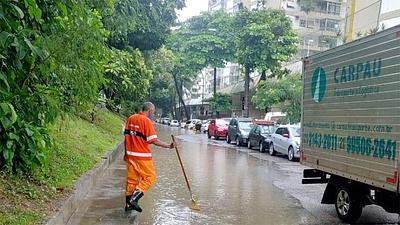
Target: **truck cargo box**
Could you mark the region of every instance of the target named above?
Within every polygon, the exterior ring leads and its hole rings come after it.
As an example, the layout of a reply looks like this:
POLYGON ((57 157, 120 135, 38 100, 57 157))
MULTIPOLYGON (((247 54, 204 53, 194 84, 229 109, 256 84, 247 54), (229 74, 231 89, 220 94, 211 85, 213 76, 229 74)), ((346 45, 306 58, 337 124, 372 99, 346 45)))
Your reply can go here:
POLYGON ((400 25, 378 33, 311 56, 303 60, 303 81, 301 163, 324 172, 346 178, 394 192, 398 192, 400 131, 400 25))

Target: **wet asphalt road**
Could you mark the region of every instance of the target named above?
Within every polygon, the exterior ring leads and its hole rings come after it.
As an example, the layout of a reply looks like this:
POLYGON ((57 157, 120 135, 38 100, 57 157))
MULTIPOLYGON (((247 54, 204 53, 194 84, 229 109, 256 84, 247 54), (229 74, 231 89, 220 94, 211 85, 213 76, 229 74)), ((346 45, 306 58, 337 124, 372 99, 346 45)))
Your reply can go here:
MULTIPOLYGON (((336 215, 334 205, 320 205, 325 185, 321 184, 301 185, 302 172, 305 167, 298 162, 289 162, 285 156, 271 156, 266 153, 260 153, 256 150, 250 150, 245 147, 237 147, 222 140, 207 139, 206 134, 198 134, 188 133, 182 129, 158 126, 159 136, 162 140, 168 141, 171 133, 178 134, 180 152, 194 193, 202 210, 200 213, 192 212, 188 207, 190 199, 174 152, 169 150, 154 150, 154 159, 158 175, 158 181, 143 199, 141 203, 146 210, 140 215, 139 224, 161 224, 165 225, 186 224, 291 224, 342 224, 336 215)), ((375 206, 366 206, 358 224, 397 224, 398 215, 386 213, 382 208, 375 206)))
MULTIPOLYGON (((178 135, 180 153, 196 199, 202 210, 198 212, 190 211, 190 197, 188 193, 175 151, 152 147, 155 165, 158 179, 154 185, 139 202, 144 210, 138 217, 123 212, 124 198, 124 182, 125 168, 123 160, 119 160, 110 167, 109 174, 105 176, 104 182, 91 192, 87 198, 82 201, 82 205, 71 219, 68 224, 129 224, 152 225, 206 225, 268 225, 315 224, 342 224, 336 215, 334 205, 320 205, 325 185, 315 184, 306 186, 301 184, 302 172, 305 167, 296 162, 290 162, 283 156, 270 156, 266 153, 260 153, 256 150, 250 150, 245 147, 237 147, 222 140, 207 139, 206 134, 194 134, 179 128, 172 128, 165 126, 157 126, 158 136, 162 141, 171 141, 171 134, 178 135)), ((367 206, 364 210, 358 224, 397 224, 398 218, 397 214, 386 213, 382 208, 375 206, 367 206)))

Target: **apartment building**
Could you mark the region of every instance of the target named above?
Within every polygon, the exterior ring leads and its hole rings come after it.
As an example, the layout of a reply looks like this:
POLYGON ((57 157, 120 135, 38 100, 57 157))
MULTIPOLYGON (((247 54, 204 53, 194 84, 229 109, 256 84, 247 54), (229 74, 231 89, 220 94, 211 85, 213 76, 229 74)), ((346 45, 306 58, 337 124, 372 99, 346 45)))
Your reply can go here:
POLYGON ((254 4, 254 2, 257 2, 257 0, 209 0, 208 3, 208 7, 209 11, 224 10, 229 13, 234 13, 240 10, 240 7, 245 7, 249 9, 251 9, 254 4))
POLYGON ((400 24, 400 1, 396 0, 348 0, 348 14, 346 28, 346 37, 350 40, 354 40, 364 36, 380 30, 389 28, 394 26, 400 24))

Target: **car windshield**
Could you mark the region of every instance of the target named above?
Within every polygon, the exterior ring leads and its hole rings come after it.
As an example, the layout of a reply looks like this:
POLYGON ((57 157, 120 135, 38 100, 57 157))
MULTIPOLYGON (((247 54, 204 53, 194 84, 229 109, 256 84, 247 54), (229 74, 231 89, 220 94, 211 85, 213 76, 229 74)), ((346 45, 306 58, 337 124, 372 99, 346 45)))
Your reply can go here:
POLYGON ((250 130, 251 128, 251 122, 239 122, 239 128, 243 130, 250 130))
POLYGON ((216 120, 216 125, 219 126, 227 126, 228 124, 228 122, 224 120, 216 120))
POLYGON ((178 123, 178 121, 176 120, 172 120, 172 123, 178 123))
POLYGON ((274 126, 272 125, 263 125, 259 126, 261 127, 261 133, 266 134, 270 134, 274 132, 274 126))
POLYGON ((301 131, 300 127, 291 127, 290 129, 293 136, 296 137, 300 137, 301 135, 301 131))

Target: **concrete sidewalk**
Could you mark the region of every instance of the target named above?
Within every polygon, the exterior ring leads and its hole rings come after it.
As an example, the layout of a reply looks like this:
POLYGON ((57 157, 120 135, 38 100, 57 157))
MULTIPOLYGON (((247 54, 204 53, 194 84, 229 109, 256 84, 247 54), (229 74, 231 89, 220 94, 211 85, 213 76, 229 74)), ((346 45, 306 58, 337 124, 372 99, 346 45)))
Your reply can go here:
POLYGON ((80 204, 78 208, 67 223, 69 225, 90 225, 94 224, 99 225, 112 225, 110 224, 127 225, 138 224, 138 217, 136 212, 134 211, 127 213, 124 210, 125 198, 124 194, 125 178, 125 165, 121 154, 119 154, 114 163, 112 163, 103 176, 94 189, 89 191, 88 195, 83 199, 81 199, 80 204))

